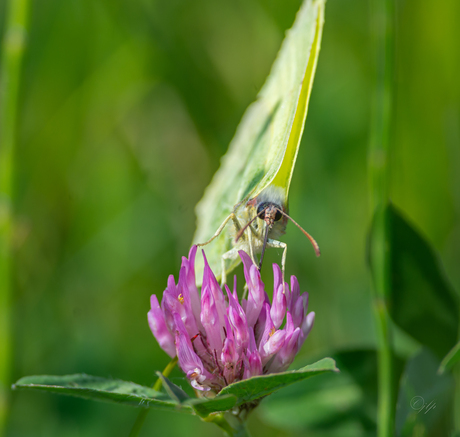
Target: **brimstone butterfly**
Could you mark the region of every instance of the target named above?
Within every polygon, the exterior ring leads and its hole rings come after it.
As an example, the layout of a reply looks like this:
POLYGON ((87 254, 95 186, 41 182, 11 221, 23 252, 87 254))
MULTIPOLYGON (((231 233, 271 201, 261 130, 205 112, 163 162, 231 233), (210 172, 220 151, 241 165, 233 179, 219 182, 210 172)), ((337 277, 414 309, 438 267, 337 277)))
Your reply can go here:
MULTIPOLYGON (((325 0, 305 0, 297 14, 293 27, 288 31, 271 71, 256 100, 245 112, 227 152, 221 160, 221 165, 196 208, 197 218, 197 228, 193 241, 201 245, 210 243, 206 249, 207 260, 213 272, 222 272, 222 280, 240 261, 238 250, 243 249, 254 259, 254 254, 262 252, 265 246, 283 248, 282 266, 283 275, 286 255, 286 244, 277 240, 285 231, 287 222, 288 198, 289 187, 304 127, 320 46, 324 17, 325 0)), ((198 264, 196 278, 202 278, 203 265, 198 264)), ((319 251, 318 244, 303 230, 313 244, 317 255, 319 251)))

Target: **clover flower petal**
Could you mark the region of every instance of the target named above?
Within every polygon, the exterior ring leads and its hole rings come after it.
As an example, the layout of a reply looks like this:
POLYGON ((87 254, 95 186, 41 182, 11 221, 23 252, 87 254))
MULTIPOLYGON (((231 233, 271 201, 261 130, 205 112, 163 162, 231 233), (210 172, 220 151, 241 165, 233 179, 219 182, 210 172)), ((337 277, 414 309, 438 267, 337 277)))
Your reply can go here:
POLYGON ((179 365, 195 389, 202 392, 209 391, 217 393, 224 387, 234 382, 259 375, 284 371, 289 367, 312 328, 315 316, 313 312, 307 314, 308 293, 300 294, 300 289, 296 276, 291 277, 290 286, 282 281, 282 274, 278 265, 273 265, 274 281, 273 304, 271 304, 257 267, 243 250, 239 252, 244 268, 244 274, 248 291, 247 300, 238 300, 236 276, 232 292, 226 285, 224 294, 203 253, 205 264, 201 297, 195 284, 195 259, 197 248, 193 245, 187 258, 183 257, 177 286, 171 274, 160 306, 156 295, 151 296, 151 308, 148 314, 149 326, 160 346, 171 357, 177 355, 179 365))

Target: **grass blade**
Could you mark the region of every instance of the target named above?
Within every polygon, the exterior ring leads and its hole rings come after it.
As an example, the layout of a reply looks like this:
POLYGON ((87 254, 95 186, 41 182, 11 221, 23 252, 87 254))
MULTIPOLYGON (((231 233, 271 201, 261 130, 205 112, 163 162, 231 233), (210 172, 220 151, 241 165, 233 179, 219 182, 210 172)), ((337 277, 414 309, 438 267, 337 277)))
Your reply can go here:
POLYGON ((375 97, 373 107, 373 115, 368 158, 370 214, 372 221, 369 258, 372 277, 372 284, 374 316, 378 340, 378 426, 377 433, 378 437, 390 437, 394 434, 395 395, 393 387, 393 362, 388 312, 386 302, 389 295, 389 255, 387 243, 388 239, 388 223, 386 208, 389 200, 388 189, 388 165, 390 145, 393 90, 393 21, 394 9, 393 0, 373 0, 371 4, 372 16, 373 46, 376 65, 375 97))
POLYGON ((29 0, 10 0, 7 6, 6 24, 2 47, 0 95, 0 357, 2 357, 0 361, 0 436, 3 435, 7 413, 7 393, 9 392, 11 359, 10 320, 11 292, 11 239, 13 220, 12 216, 13 200, 13 190, 12 190, 14 171, 13 161, 16 138, 18 95, 22 60, 26 45, 27 27, 27 19, 29 4, 29 0))

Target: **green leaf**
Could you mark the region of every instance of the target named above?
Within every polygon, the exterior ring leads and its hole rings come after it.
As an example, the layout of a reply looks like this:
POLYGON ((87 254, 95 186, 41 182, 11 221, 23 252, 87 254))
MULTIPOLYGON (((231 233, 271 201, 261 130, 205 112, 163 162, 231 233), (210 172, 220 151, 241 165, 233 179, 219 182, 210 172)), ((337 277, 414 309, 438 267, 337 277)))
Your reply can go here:
POLYGON ((191 406, 199 416, 205 417, 214 412, 225 411, 229 410, 236 406, 259 399, 282 388, 311 377, 317 375, 327 372, 339 372, 335 365, 335 361, 330 358, 326 358, 313 364, 298 370, 253 377, 249 379, 234 383, 226 387, 215 397, 211 399, 202 398, 189 400, 185 403, 191 406))
MULTIPOLYGON (((377 388, 377 358, 375 349, 365 349, 363 350, 348 350, 339 352, 332 355, 340 369, 340 374, 326 374, 321 377, 296 384, 272 395, 258 407, 258 415, 265 423, 284 430, 290 435, 302 434, 307 428, 312 436, 341 436, 368 437, 376 434, 377 388)), ((397 359, 395 363, 395 379, 399 381, 399 377, 403 369, 403 363, 397 359)))
POLYGON ((392 319, 403 329, 422 344, 427 346, 437 354, 439 358, 443 358, 457 341, 457 335, 459 319, 459 309, 458 300, 442 271, 438 257, 420 233, 415 230, 394 207, 390 206, 388 210, 391 233, 390 241, 391 255, 391 293, 389 305, 389 309, 392 319))
POLYGON ((39 390, 89 399, 119 403, 138 407, 177 411, 189 413, 196 412, 200 417, 205 417, 214 412, 227 410, 247 402, 253 401, 291 384, 325 372, 338 371, 335 365, 335 361, 328 357, 313 364, 298 370, 255 377, 229 385, 222 390, 219 395, 211 399, 204 398, 192 399, 179 387, 161 374, 162 381, 169 397, 148 387, 129 382, 98 377, 82 374, 59 376, 42 375, 38 376, 28 376, 20 379, 13 385, 13 389, 20 389, 39 390))
POLYGON ((231 394, 237 397, 236 406, 259 399, 293 383, 327 372, 339 372, 333 359, 329 358, 325 358, 315 363, 304 367, 298 370, 284 372, 280 373, 257 376, 231 384, 223 389, 216 398, 217 399, 224 395, 231 394))
POLYGON ((447 370, 452 368, 454 364, 458 362, 460 359, 460 342, 458 342, 444 358, 441 363, 439 369, 439 373, 444 373, 446 369, 447 370))
POLYGON ((452 376, 448 374, 438 375, 439 360, 425 347, 421 352, 407 362, 401 381, 397 405, 395 426, 397 437, 411 437, 415 435, 432 436, 449 435, 451 431, 449 421, 439 420, 452 410, 453 390, 455 383, 452 376))
POLYGON ((330 427, 331 423, 337 425, 344 421, 355 419, 356 412, 363 403, 363 393, 358 384, 351 379, 349 375, 342 372, 337 375, 327 375, 315 384, 297 384, 292 387, 286 395, 275 394, 261 404, 259 414, 263 416, 265 422, 279 428, 294 430, 330 427))
POLYGON ((23 377, 14 384, 12 388, 17 389, 37 390, 73 396, 88 399, 122 404, 145 408, 153 408, 162 410, 177 411, 188 413, 192 413, 191 407, 185 405, 181 405, 168 398, 165 394, 156 391, 151 388, 120 380, 109 379, 82 374, 75 374, 73 375, 56 376, 44 375, 23 377))
POLYGON ((199 417, 207 417, 209 414, 220 411, 226 411, 232 409, 236 404, 237 398, 233 395, 223 395, 210 399, 202 398, 196 399, 192 399, 186 403, 191 406, 199 417))
POLYGON ((172 400, 178 403, 182 403, 191 398, 183 390, 171 381, 165 376, 161 372, 157 371, 156 374, 162 381, 163 386, 168 394, 172 400))

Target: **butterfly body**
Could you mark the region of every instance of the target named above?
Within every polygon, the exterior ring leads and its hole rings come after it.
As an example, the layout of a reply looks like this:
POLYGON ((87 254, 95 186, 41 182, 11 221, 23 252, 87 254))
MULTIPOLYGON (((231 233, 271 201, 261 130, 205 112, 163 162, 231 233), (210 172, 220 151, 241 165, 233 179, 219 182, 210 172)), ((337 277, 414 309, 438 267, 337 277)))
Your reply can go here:
MULTIPOLYGON (((209 244, 206 250, 207 259, 213 271, 219 271, 220 263, 224 282, 226 274, 239 264, 238 250, 244 250, 255 260, 255 255, 263 253, 265 247, 283 248, 283 272, 286 255, 286 245, 278 240, 285 232, 288 219, 288 192, 303 131, 319 52, 324 16, 325 0, 304 0, 293 26, 287 33, 268 78, 255 101, 246 111, 219 169, 206 190, 202 200, 197 205, 197 228, 193 242, 202 245, 209 244)), ((198 265, 196 278, 200 278, 202 266, 198 265)))

